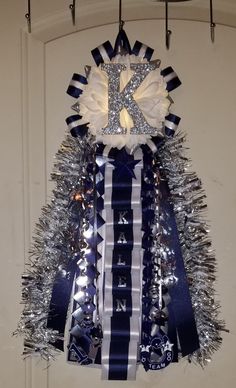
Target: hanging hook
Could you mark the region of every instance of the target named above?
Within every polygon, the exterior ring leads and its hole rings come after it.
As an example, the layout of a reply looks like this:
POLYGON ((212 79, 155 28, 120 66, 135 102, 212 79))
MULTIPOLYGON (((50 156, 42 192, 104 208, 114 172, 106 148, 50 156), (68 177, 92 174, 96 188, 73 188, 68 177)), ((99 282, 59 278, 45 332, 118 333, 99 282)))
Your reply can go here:
POLYGON ((169 19, 168 10, 169 1, 167 0, 165 0, 165 26, 166 38, 165 36, 166 43, 166 47, 168 51, 170 47, 170 37, 172 33, 172 32, 169 28, 168 23, 169 19))
POLYGON ((211 40, 213 44, 215 40, 215 30, 216 24, 214 23, 213 16, 213 4, 212 0, 210 0, 210 26, 211 40))
POLYGON ((119 31, 121 31, 123 29, 124 25, 125 22, 122 20, 122 0, 119 0, 119 31))
POLYGON ((74 1, 69 5, 70 11, 71 9, 72 21, 73 25, 75 26, 75 12, 76 4, 76 0, 72 0, 74 1))
POLYGON ((25 15, 25 17, 27 21, 28 28, 28 32, 31 33, 31 0, 28 0, 28 11, 25 15))

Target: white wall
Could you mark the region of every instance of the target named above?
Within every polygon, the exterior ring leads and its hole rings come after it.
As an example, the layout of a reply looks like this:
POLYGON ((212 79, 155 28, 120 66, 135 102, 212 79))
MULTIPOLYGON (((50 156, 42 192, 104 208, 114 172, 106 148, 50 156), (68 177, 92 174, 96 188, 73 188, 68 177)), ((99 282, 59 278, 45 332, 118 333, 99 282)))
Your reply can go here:
POLYGON ((11 339, 11 332, 15 329, 16 317, 20 312, 21 308, 18 303, 20 294, 19 273, 23 269, 24 255, 24 232, 22 198, 23 194, 22 163, 21 105, 20 42, 20 25, 24 22, 21 14, 23 1, 15 1, 14 8, 9 7, 9 2, 1 1, 0 8, 0 118, 1 122, 0 127, 1 134, 0 149, 0 182, 1 186, 0 193, 1 218, 0 225, 1 266, 0 277, 0 366, 0 386, 8 388, 14 385, 14 381, 17 375, 17 382, 19 387, 24 387, 24 365, 18 356, 18 342, 11 339))
MULTIPOLYGON (((0 98, 1 136, 0 154, 1 162, 1 188, 0 192, 1 214, 1 235, 0 324, 0 386, 6 388, 18 387, 37 388, 61 388, 70 383, 71 388, 78 386, 77 378, 89 386, 103 386, 108 384, 97 381, 99 374, 96 370, 91 371, 88 378, 88 370, 81 368, 69 368, 61 358, 53 365, 49 372, 43 371, 40 365, 31 367, 29 362, 25 369, 20 357, 23 341, 9 337, 16 326, 20 311, 20 275, 23 269, 24 256, 28 248, 34 221, 45 198, 45 161, 42 157, 47 149, 48 171, 52 162, 52 156, 63 136, 64 128, 64 116, 68 114, 70 102, 63 94, 71 73, 82 71, 82 66, 90 60, 88 54, 79 55, 79 49, 87 39, 88 51, 108 38, 113 40, 116 32, 113 26, 83 32, 46 44, 46 72, 48 100, 46 126, 41 122, 35 124, 37 131, 33 127, 32 111, 37 117, 37 108, 43 111, 43 103, 36 105, 40 99, 39 90, 43 79, 35 79, 38 72, 37 67, 34 74, 31 67, 29 91, 30 103, 29 114, 22 115, 22 94, 27 88, 22 88, 21 57, 21 39, 20 28, 24 23, 23 12, 25 1, 15 1, 0 3, 0 98), (26 118, 30 120, 30 129, 28 133, 26 118), (64 58, 70 58, 69 70, 64 58), (54 60, 57 65, 56 72, 51 65, 54 60), (56 141, 52 140, 52 134, 56 134, 56 141), (38 84, 39 88, 31 87, 38 84), (61 47, 63 47, 63 61, 61 47)), ((172 23, 173 36, 170 53, 164 49, 163 22, 128 22, 126 29, 131 41, 138 39, 158 49, 156 53, 162 60, 164 66, 173 65, 183 82, 183 86, 172 93, 175 101, 174 112, 182 117, 182 128, 186 130, 194 167, 202 179, 207 193, 213 241, 219 265, 217 289, 222 303, 222 313, 232 334, 225 335, 222 350, 215 355, 212 364, 204 371, 184 363, 169 368, 162 373, 154 372, 146 374, 140 370, 137 383, 126 383, 129 387, 145 385, 151 387, 161 383, 164 388, 176 383, 184 387, 192 386, 215 387, 229 386, 236 382, 234 368, 236 315, 234 306, 235 288, 234 227, 236 199, 235 190, 235 122, 234 118, 235 106, 236 80, 234 73, 236 66, 235 40, 236 29, 217 26, 216 42, 214 46, 209 42, 208 24, 176 21, 172 23)), ((44 51, 41 43, 33 42, 30 47, 33 51, 35 46, 40 45, 40 49, 34 52, 44 51)), ((42 67, 42 57, 38 56, 38 67, 42 67)), ((30 53, 29 58, 35 55, 30 53)))

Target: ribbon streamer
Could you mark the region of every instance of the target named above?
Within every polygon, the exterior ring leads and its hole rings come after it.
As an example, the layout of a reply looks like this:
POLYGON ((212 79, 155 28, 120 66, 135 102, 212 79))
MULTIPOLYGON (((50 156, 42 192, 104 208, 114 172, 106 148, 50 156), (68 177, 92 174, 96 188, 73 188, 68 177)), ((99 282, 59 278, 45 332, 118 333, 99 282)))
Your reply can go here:
MULTIPOLYGON (((55 283, 53 288, 52 293, 49 311, 47 323, 47 327, 54 330, 58 331, 63 338, 64 334, 69 303, 75 274, 76 270, 76 261, 74 258, 65 269, 60 271, 55 279, 55 283)), ((57 349, 64 351, 64 343, 63 339, 59 339, 53 344, 57 349)))
POLYGON ((103 251, 104 255, 103 275, 104 281, 103 332, 102 363, 102 379, 119 380, 134 379, 136 374, 137 351, 140 333, 140 324, 141 312, 140 308, 141 270, 141 258, 140 254, 141 242, 140 196, 141 164, 132 157, 127 155, 125 151, 121 150, 114 161, 110 161, 106 166, 105 179, 105 195, 104 200, 106 228, 103 251), (137 183, 133 185, 133 178, 137 179, 137 183))

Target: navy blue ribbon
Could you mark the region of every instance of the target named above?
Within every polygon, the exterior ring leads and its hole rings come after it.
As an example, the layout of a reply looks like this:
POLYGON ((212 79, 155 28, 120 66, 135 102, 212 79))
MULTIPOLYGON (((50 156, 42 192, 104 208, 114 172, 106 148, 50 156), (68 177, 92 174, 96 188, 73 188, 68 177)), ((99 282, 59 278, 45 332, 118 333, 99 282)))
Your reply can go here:
POLYGON ((122 319, 111 321, 112 331, 116 331, 117 324, 119 325, 120 322, 122 322, 122 326, 120 326, 120 330, 124 332, 122 334, 119 340, 114 340, 113 335, 111 337, 110 349, 109 358, 109 365, 108 380, 127 380, 127 373, 128 375, 127 367, 128 363, 129 343, 129 323, 130 321, 128 317, 122 317, 122 319), (127 335, 124 340, 122 340, 124 333, 128 334, 127 335))
POLYGON ((118 34, 115 43, 114 52, 114 56, 118 54, 120 51, 120 49, 123 49, 125 53, 130 54, 132 53, 131 47, 129 41, 129 40, 124 30, 122 29, 121 29, 118 34))
POLYGON ((169 303, 168 308, 168 333, 167 333, 171 344, 173 344, 173 357, 172 362, 178 362, 178 352, 179 354, 178 345, 177 332, 176 327, 175 316, 173 310, 172 303, 169 303))
MULTIPOLYGON (((72 289, 75 272, 76 272, 78 257, 74 258, 76 259, 70 261, 68 265, 65 269, 65 271, 59 271, 55 279, 51 299, 47 323, 47 327, 56 331, 58 331, 61 336, 64 337, 64 334, 69 303, 72 289)), ((58 349, 64 351, 64 343, 63 339, 58 339, 53 345, 58 349)))

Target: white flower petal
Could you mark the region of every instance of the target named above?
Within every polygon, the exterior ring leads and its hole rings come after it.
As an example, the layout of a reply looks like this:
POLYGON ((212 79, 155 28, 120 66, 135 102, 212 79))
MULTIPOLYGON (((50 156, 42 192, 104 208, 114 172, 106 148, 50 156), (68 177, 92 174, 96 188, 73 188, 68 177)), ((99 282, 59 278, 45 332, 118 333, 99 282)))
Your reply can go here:
MULTIPOLYGON (((133 126, 133 120, 124 108, 120 113, 120 120, 121 126, 127 129, 127 134, 123 135, 102 135, 102 129, 108 124, 108 75, 98 67, 92 67, 88 79, 88 83, 85 87, 84 91, 80 98, 80 112, 83 117, 81 122, 88 123, 91 133, 95 136, 97 141, 119 148, 126 146, 130 148, 134 147, 139 144, 145 144, 151 135, 130 135, 130 130, 133 126)), ((167 114, 170 103, 167 98, 168 94, 166 87, 166 83, 160 73, 160 69, 156 69, 148 74, 139 87, 135 92, 133 96, 148 123, 159 131, 162 129, 163 123, 167 114)), ((121 90, 124 88, 133 75, 133 71, 129 69, 130 63, 146 63, 147 59, 141 59, 133 55, 128 55, 124 56, 118 55, 112 59, 112 63, 123 63, 127 65, 127 69, 121 73, 120 84, 121 90)))

